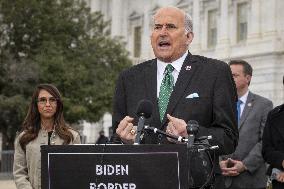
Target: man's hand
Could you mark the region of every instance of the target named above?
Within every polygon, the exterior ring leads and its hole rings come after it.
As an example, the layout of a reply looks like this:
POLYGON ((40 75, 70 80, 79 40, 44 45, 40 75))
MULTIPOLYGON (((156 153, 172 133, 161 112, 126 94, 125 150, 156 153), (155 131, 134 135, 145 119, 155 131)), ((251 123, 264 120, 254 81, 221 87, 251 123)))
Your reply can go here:
POLYGON ((234 166, 231 161, 231 159, 226 159, 228 160, 223 160, 219 162, 220 167, 223 175, 226 176, 235 176, 239 175, 239 174, 235 168, 231 168, 234 166))
POLYGON ((168 114, 167 113, 167 117, 169 121, 166 130, 167 133, 178 136, 186 137, 187 135, 186 125, 187 125, 185 121, 181 119, 177 118, 174 117, 168 114))
POLYGON ((234 160, 229 158, 229 159, 221 161, 219 164, 220 164, 220 167, 222 171, 222 174, 225 176, 236 176, 238 175, 247 169, 243 163, 241 162, 243 161, 234 160))
POLYGON ((279 173, 276 175, 276 179, 279 183, 280 182, 284 183, 284 172, 283 171, 279 173))
POLYGON ((119 124, 117 130, 116 128, 116 132, 123 142, 124 143, 129 144, 133 144, 136 134, 136 127, 133 126, 132 122, 134 119, 134 118, 127 116, 125 118, 121 120, 119 124))

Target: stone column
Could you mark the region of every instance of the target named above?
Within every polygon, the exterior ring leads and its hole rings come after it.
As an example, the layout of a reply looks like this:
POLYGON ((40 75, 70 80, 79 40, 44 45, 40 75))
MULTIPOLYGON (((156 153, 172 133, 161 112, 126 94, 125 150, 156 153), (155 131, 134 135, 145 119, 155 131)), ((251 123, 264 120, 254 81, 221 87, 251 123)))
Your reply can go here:
POLYGON ((217 45, 216 47, 218 58, 227 58, 229 55, 229 47, 230 43, 229 36, 229 26, 228 21, 229 17, 228 8, 228 0, 221 0, 221 11, 220 18, 218 24, 217 31, 218 29, 217 40, 217 45))
POLYGON ((261 37, 260 33, 261 35, 260 21, 261 23, 260 16, 260 7, 261 1, 259 0, 252 0, 251 3, 251 12, 250 21, 248 25, 249 26, 248 31, 248 43, 257 41, 261 37))
POLYGON ((150 39, 151 34, 152 30, 152 28, 150 28, 150 23, 152 18, 150 14, 149 13, 151 8, 150 4, 148 4, 144 6, 144 18, 142 23, 143 23, 142 27, 142 31, 141 50, 141 59, 145 60, 148 59, 153 58, 151 57, 152 49, 150 39))
POLYGON ((200 52, 201 48, 201 34, 200 27, 201 29, 200 22, 200 1, 198 0, 194 0, 193 3, 193 26, 194 38, 191 46, 189 47, 195 52, 200 52))
POLYGON ((91 9, 91 12, 101 11, 101 0, 89 0, 89 4, 91 9))
POLYGON ((266 18, 265 25, 266 23, 265 28, 264 34, 263 32, 264 37, 272 38, 276 36, 277 31, 276 24, 276 12, 277 14, 276 5, 276 0, 268 0, 270 1, 265 1, 265 14, 266 18))
POLYGON ((111 35, 112 37, 117 36, 121 36, 123 31, 122 29, 123 15, 124 9, 125 9, 123 5, 124 3, 124 1, 122 0, 113 0, 112 3, 112 11, 111 16, 112 20, 111 25, 111 35))

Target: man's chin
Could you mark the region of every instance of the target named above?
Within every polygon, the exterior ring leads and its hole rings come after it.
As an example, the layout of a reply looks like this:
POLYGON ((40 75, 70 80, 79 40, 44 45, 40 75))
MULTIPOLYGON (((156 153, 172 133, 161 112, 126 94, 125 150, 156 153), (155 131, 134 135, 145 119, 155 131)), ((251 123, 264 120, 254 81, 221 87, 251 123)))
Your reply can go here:
POLYGON ((170 57, 161 57, 157 59, 161 60, 163 62, 167 63, 171 63, 172 62, 172 58, 170 57))
POLYGON ((158 59, 164 62, 168 63, 172 62, 172 56, 168 54, 164 53, 159 53, 159 55, 156 55, 157 59, 158 59))

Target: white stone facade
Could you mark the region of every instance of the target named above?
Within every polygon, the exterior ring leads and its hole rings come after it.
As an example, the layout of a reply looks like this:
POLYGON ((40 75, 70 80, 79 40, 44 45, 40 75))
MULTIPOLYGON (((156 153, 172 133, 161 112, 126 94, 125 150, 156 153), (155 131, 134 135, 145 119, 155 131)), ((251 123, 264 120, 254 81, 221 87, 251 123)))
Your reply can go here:
MULTIPOLYGON (((105 20, 111 21, 110 29, 112 37, 118 36, 123 38, 134 64, 139 63, 154 57, 150 42, 151 28, 151 19, 157 9, 166 6, 175 6, 183 9, 193 18, 193 24, 194 39, 189 48, 191 53, 219 59, 227 62, 231 59, 243 59, 249 62, 252 66, 254 70, 250 90, 256 93, 272 100, 275 106, 284 103, 284 88, 282 82, 284 70, 284 0, 86 0, 90 6, 92 11, 100 11, 104 14, 105 20), (238 41, 238 6, 245 3, 247 6, 247 11, 246 15, 247 23, 246 40, 238 41), (209 14, 213 9, 216 14, 216 25, 217 31, 216 38, 216 43, 214 47, 208 47, 209 14), (134 57, 135 37, 135 28, 140 26, 141 30, 140 57, 134 57)), ((104 118, 109 124, 103 124, 100 122, 84 127, 84 134, 87 135, 87 143, 95 142, 102 124, 106 134, 108 133, 111 122, 111 114, 104 118)))
POLYGON ((84 143, 96 143, 99 137, 99 132, 103 130, 106 137, 110 137, 112 135, 112 131, 110 130, 112 125, 112 117, 110 113, 106 113, 99 122, 94 123, 90 123, 85 121, 83 121, 82 125, 84 126, 83 129, 83 135, 85 138, 83 142, 84 143))
POLYGON ((231 59, 243 59, 249 62, 254 69, 252 82, 250 87, 251 91, 266 97, 272 100, 275 106, 284 103, 284 90, 282 80, 284 73, 284 0, 87 0, 93 11, 100 11, 105 15, 105 19, 111 21, 111 36, 121 36, 126 43, 126 47, 134 61, 135 64, 154 57, 150 43, 151 23, 152 16, 159 7, 170 6, 174 6, 184 9, 193 19, 194 40, 189 49, 191 53, 219 59, 227 62, 231 59), (208 13, 212 10, 216 11, 217 44, 213 47, 208 48, 208 13), (238 6, 244 3, 248 6, 245 18, 247 22, 246 33, 246 40, 238 41, 238 6), (134 30, 136 26, 141 26, 141 49, 140 56, 134 58, 134 30))

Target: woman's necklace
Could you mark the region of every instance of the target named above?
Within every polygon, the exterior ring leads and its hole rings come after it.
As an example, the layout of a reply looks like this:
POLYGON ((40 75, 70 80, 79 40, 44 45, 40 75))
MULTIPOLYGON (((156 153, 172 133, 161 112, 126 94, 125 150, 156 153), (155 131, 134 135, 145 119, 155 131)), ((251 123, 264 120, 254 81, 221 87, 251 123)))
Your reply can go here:
POLYGON ((45 122, 41 122, 41 128, 47 132, 51 132, 52 130, 52 133, 49 139, 50 144, 53 145, 55 144, 55 137, 56 139, 55 131, 55 127, 53 123, 53 126, 51 128, 53 129, 50 129, 50 126, 49 128, 43 123, 45 122))

